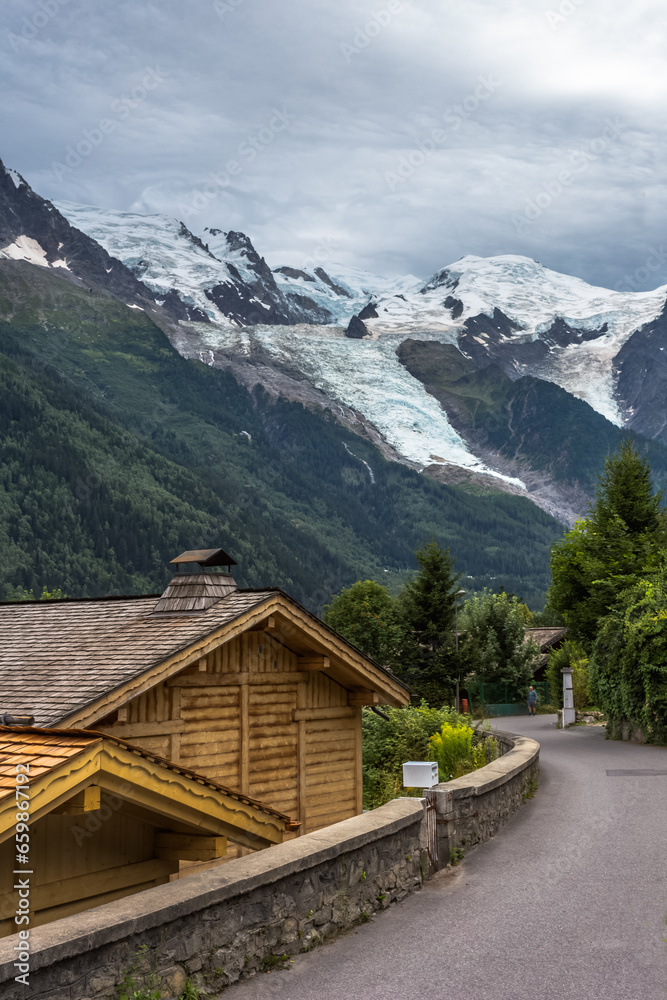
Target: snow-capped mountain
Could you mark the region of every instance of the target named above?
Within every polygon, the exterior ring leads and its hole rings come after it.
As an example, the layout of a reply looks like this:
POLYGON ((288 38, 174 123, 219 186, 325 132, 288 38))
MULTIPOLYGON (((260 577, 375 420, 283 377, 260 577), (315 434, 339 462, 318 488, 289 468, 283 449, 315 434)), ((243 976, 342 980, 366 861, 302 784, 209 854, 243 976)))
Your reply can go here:
POLYGON ((277 284, 286 293, 306 294, 330 313, 334 323, 347 327, 354 315, 366 318, 374 314, 373 304, 381 297, 389 303, 393 297, 418 292, 423 285, 423 281, 411 275, 394 278, 387 278, 355 268, 339 264, 331 264, 326 272, 320 265, 309 270, 284 266, 275 267, 273 271, 277 284))
MULTIPOLYGON (((302 326, 330 327, 352 339, 386 340, 385 351, 398 338, 434 339, 455 345, 480 368, 495 362, 513 379, 526 374, 552 381, 585 402, 618 426, 630 425, 641 431, 656 427, 655 419, 647 420, 636 387, 636 365, 646 363, 646 350, 622 349, 644 325, 657 322, 665 307, 667 285, 650 292, 623 293, 589 285, 581 279, 553 271, 533 260, 512 254, 486 258, 468 255, 438 271, 426 282, 411 275, 389 279, 334 263, 307 269, 283 265, 270 269, 245 234, 205 228, 196 236, 177 220, 164 216, 144 216, 63 203, 57 205, 69 221, 122 261, 176 315, 176 303, 185 303, 177 317, 208 322, 229 332, 229 327, 302 326)), ((266 335, 257 333, 258 345, 266 349, 266 335)), ((409 456, 416 461, 423 460, 422 448, 409 456)), ((316 332, 302 332, 308 341, 316 332)))
POLYGON ((206 228, 200 237, 192 233, 181 221, 162 215, 149 216, 106 210, 61 201, 57 206, 73 225, 85 232, 118 258, 164 302, 183 301, 188 312, 178 319, 194 319, 205 322, 230 322, 245 326, 258 324, 325 323, 334 319, 328 311, 299 290, 282 290, 277 284, 271 270, 243 233, 206 228))
POLYGON ((629 415, 617 387, 614 361, 623 346, 639 328, 657 319, 666 307, 667 285, 646 293, 622 293, 592 286, 578 278, 559 274, 528 258, 511 254, 488 258, 467 256, 439 271, 416 293, 376 301, 377 317, 364 320, 371 337, 396 332, 397 328, 413 336, 437 333, 443 342, 455 343, 463 353, 475 360, 479 367, 495 361, 511 378, 529 374, 552 381, 583 400, 620 427, 629 415))
POLYGON ((521 256, 464 257, 425 280, 411 275, 389 279, 328 261, 325 267, 269 266, 244 233, 206 228, 195 234, 175 218, 118 212, 67 203, 54 206, 35 195, 18 175, 0 169, 0 258, 19 259, 102 285, 127 304, 146 309, 159 322, 181 354, 229 370, 250 389, 261 384, 269 393, 323 408, 379 445, 387 457, 410 464, 447 483, 473 478, 484 485, 529 495, 537 503, 566 521, 583 512, 589 491, 579 467, 552 469, 551 443, 561 465, 573 445, 566 427, 594 428, 597 439, 610 441, 607 421, 667 443, 667 286, 645 293, 622 293, 595 287, 521 256), (552 422, 538 433, 550 439, 524 444, 546 413, 553 408, 552 422))
POLYGON ((65 279, 80 285, 102 287, 127 304, 149 309, 156 305, 152 292, 128 270, 120 260, 112 258, 103 247, 87 234, 71 225, 53 205, 34 192, 20 174, 6 168, 0 160, 0 259, 20 261, 43 268, 56 271, 65 279))

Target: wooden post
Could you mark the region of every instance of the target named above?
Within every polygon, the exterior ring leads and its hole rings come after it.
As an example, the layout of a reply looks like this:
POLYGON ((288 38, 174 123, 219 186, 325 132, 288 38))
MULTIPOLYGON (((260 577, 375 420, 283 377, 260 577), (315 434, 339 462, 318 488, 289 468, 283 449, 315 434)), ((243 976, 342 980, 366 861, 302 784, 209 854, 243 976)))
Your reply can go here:
POLYGON ((240 790, 242 793, 249 794, 249 687, 247 683, 240 684, 239 695, 240 719, 240 790))
MULTIPOLYGON (((298 769, 298 796, 299 818, 301 824, 299 835, 305 834, 307 830, 307 762, 306 758, 307 738, 306 723, 305 719, 299 719, 297 731, 298 769)), ((307 700, 308 684, 300 683, 297 687, 297 709, 303 711, 307 708, 307 700)))
POLYGON ((297 725, 298 729, 297 740, 298 738, 298 795, 299 817, 301 824, 299 835, 303 834, 307 832, 307 799, 306 768, 306 743, 307 737, 305 721, 299 721, 297 725))
POLYGON ((354 771, 355 779, 355 800, 356 812, 359 816, 363 811, 363 782, 362 759, 362 713, 360 707, 357 711, 357 716, 355 720, 355 766, 354 771))
MULTIPOLYGON (((174 721, 179 721, 181 717, 181 702, 182 688, 171 688, 171 719, 174 721)), ((174 763, 178 763, 180 759, 181 732, 175 732, 171 734, 170 745, 170 758, 174 763)))

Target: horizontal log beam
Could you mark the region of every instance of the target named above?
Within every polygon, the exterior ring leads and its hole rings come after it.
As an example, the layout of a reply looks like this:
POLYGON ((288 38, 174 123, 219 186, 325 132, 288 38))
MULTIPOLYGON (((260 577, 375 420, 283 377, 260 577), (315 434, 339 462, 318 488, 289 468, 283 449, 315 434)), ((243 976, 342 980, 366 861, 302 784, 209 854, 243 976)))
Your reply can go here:
POLYGON ((323 655, 311 655, 307 656, 299 656, 297 661, 299 666, 302 670, 315 671, 327 670, 330 666, 330 657, 323 655))
POLYGON ((164 860, 210 861, 225 856, 227 849, 227 838, 223 836, 212 836, 166 832, 159 831, 155 836, 155 848, 157 857, 164 860))
POLYGON ((184 729, 184 722, 180 719, 151 722, 141 722, 95 727, 97 731, 105 735, 109 735, 123 739, 128 739, 153 736, 163 736, 168 734, 181 733, 184 729))
POLYGON ((379 705, 380 703, 380 696, 378 692, 372 691, 357 691, 348 693, 348 706, 354 706, 352 707, 379 705))
POLYGON ((294 709, 292 714, 294 721, 319 721, 323 720, 347 718, 354 718, 357 713, 355 707, 329 707, 327 708, 316 708, 294 709))
POLYGON ((258 623, 248 630, 254 632, 262 632, 275 629, 277 624, 275 616, 269 616, 269 617, 258 623))
POLYGON ((226 672, 179 676, 166 681, 166 687, 184 688, 193 687, 227 686, 245 684, 265 684, 296 683, 309 680, 309 673, 303 671, 239 672, 226 672))

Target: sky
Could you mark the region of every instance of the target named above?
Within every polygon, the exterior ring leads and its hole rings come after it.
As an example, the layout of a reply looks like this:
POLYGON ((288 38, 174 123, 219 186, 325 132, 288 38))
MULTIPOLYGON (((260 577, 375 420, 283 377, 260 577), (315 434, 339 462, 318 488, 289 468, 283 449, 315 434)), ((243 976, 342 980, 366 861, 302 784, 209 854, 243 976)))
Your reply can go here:
POLYGON ((0 157, 45 197, 128 211, 174 215, 199 235, 206 226, 244 231, 271 265, 340 262, 389 276, 411 273, 424 278, 464 255, 525 254, 554 269, 621 291, 646 290, 667 283, 666 187, 662 179, 667 150, 666 24, 662 0, 418 0, 162 0, 158 3, 90 0, 4 0, 0 13, 0 157))

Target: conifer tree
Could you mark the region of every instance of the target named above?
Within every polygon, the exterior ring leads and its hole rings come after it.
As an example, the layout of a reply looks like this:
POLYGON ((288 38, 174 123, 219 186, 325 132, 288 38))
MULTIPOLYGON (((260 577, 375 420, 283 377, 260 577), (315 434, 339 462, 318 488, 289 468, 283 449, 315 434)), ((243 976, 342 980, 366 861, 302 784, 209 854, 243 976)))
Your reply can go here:
POLYGON ((415 554, 419 568, 419 573, 405 584, 400 598, 404 617, 418 643, 432 651, 438 650, 454 628, 454 610, 460 575, 454 571, 454 560, 449 551, 438 546, 436 540, 432 539, 416 550, 415 554))
POLYGON ((405 674, 415 696, 425 698, 432 706, 451 700, 453 685, 459 673, 455 650, 455 608, 460 574, 455 572, 454 561, 448 549, 443 549, 432 539, 415 551, 419 572, 405 584, 399 599, 407 632, 413 643, 411 651, 406 646, 406 654, 410 654, 411 663, 405 674))
POLYGON ((602 532, 614 518, 619 518, 630 535, 656 532, 659 527, 662 495, 654 491, 651 479, 651 471, 648 461, 640 456, 635 447, 628 439, 621 443, 619 452, 606 460, 604 472, 601 476, 596 501, 590 512, 590 520, 595 530, 602 532))
POLYGON ((553 548, 551 559, 552 581, 547 598, 547 605, 561 613, 573 637, 581 641, 589 651, 596 637, 601 620, 615 604, 620 593, 634 583, 641 570, 655 562, 661 547, 665 517, 661 510, 661 494, 653 490, 649 463, 641 457, 632 443, 626 440, 618 453, 607 459, 594 504, 590 508, 588 518, 580 520, 553 548))

